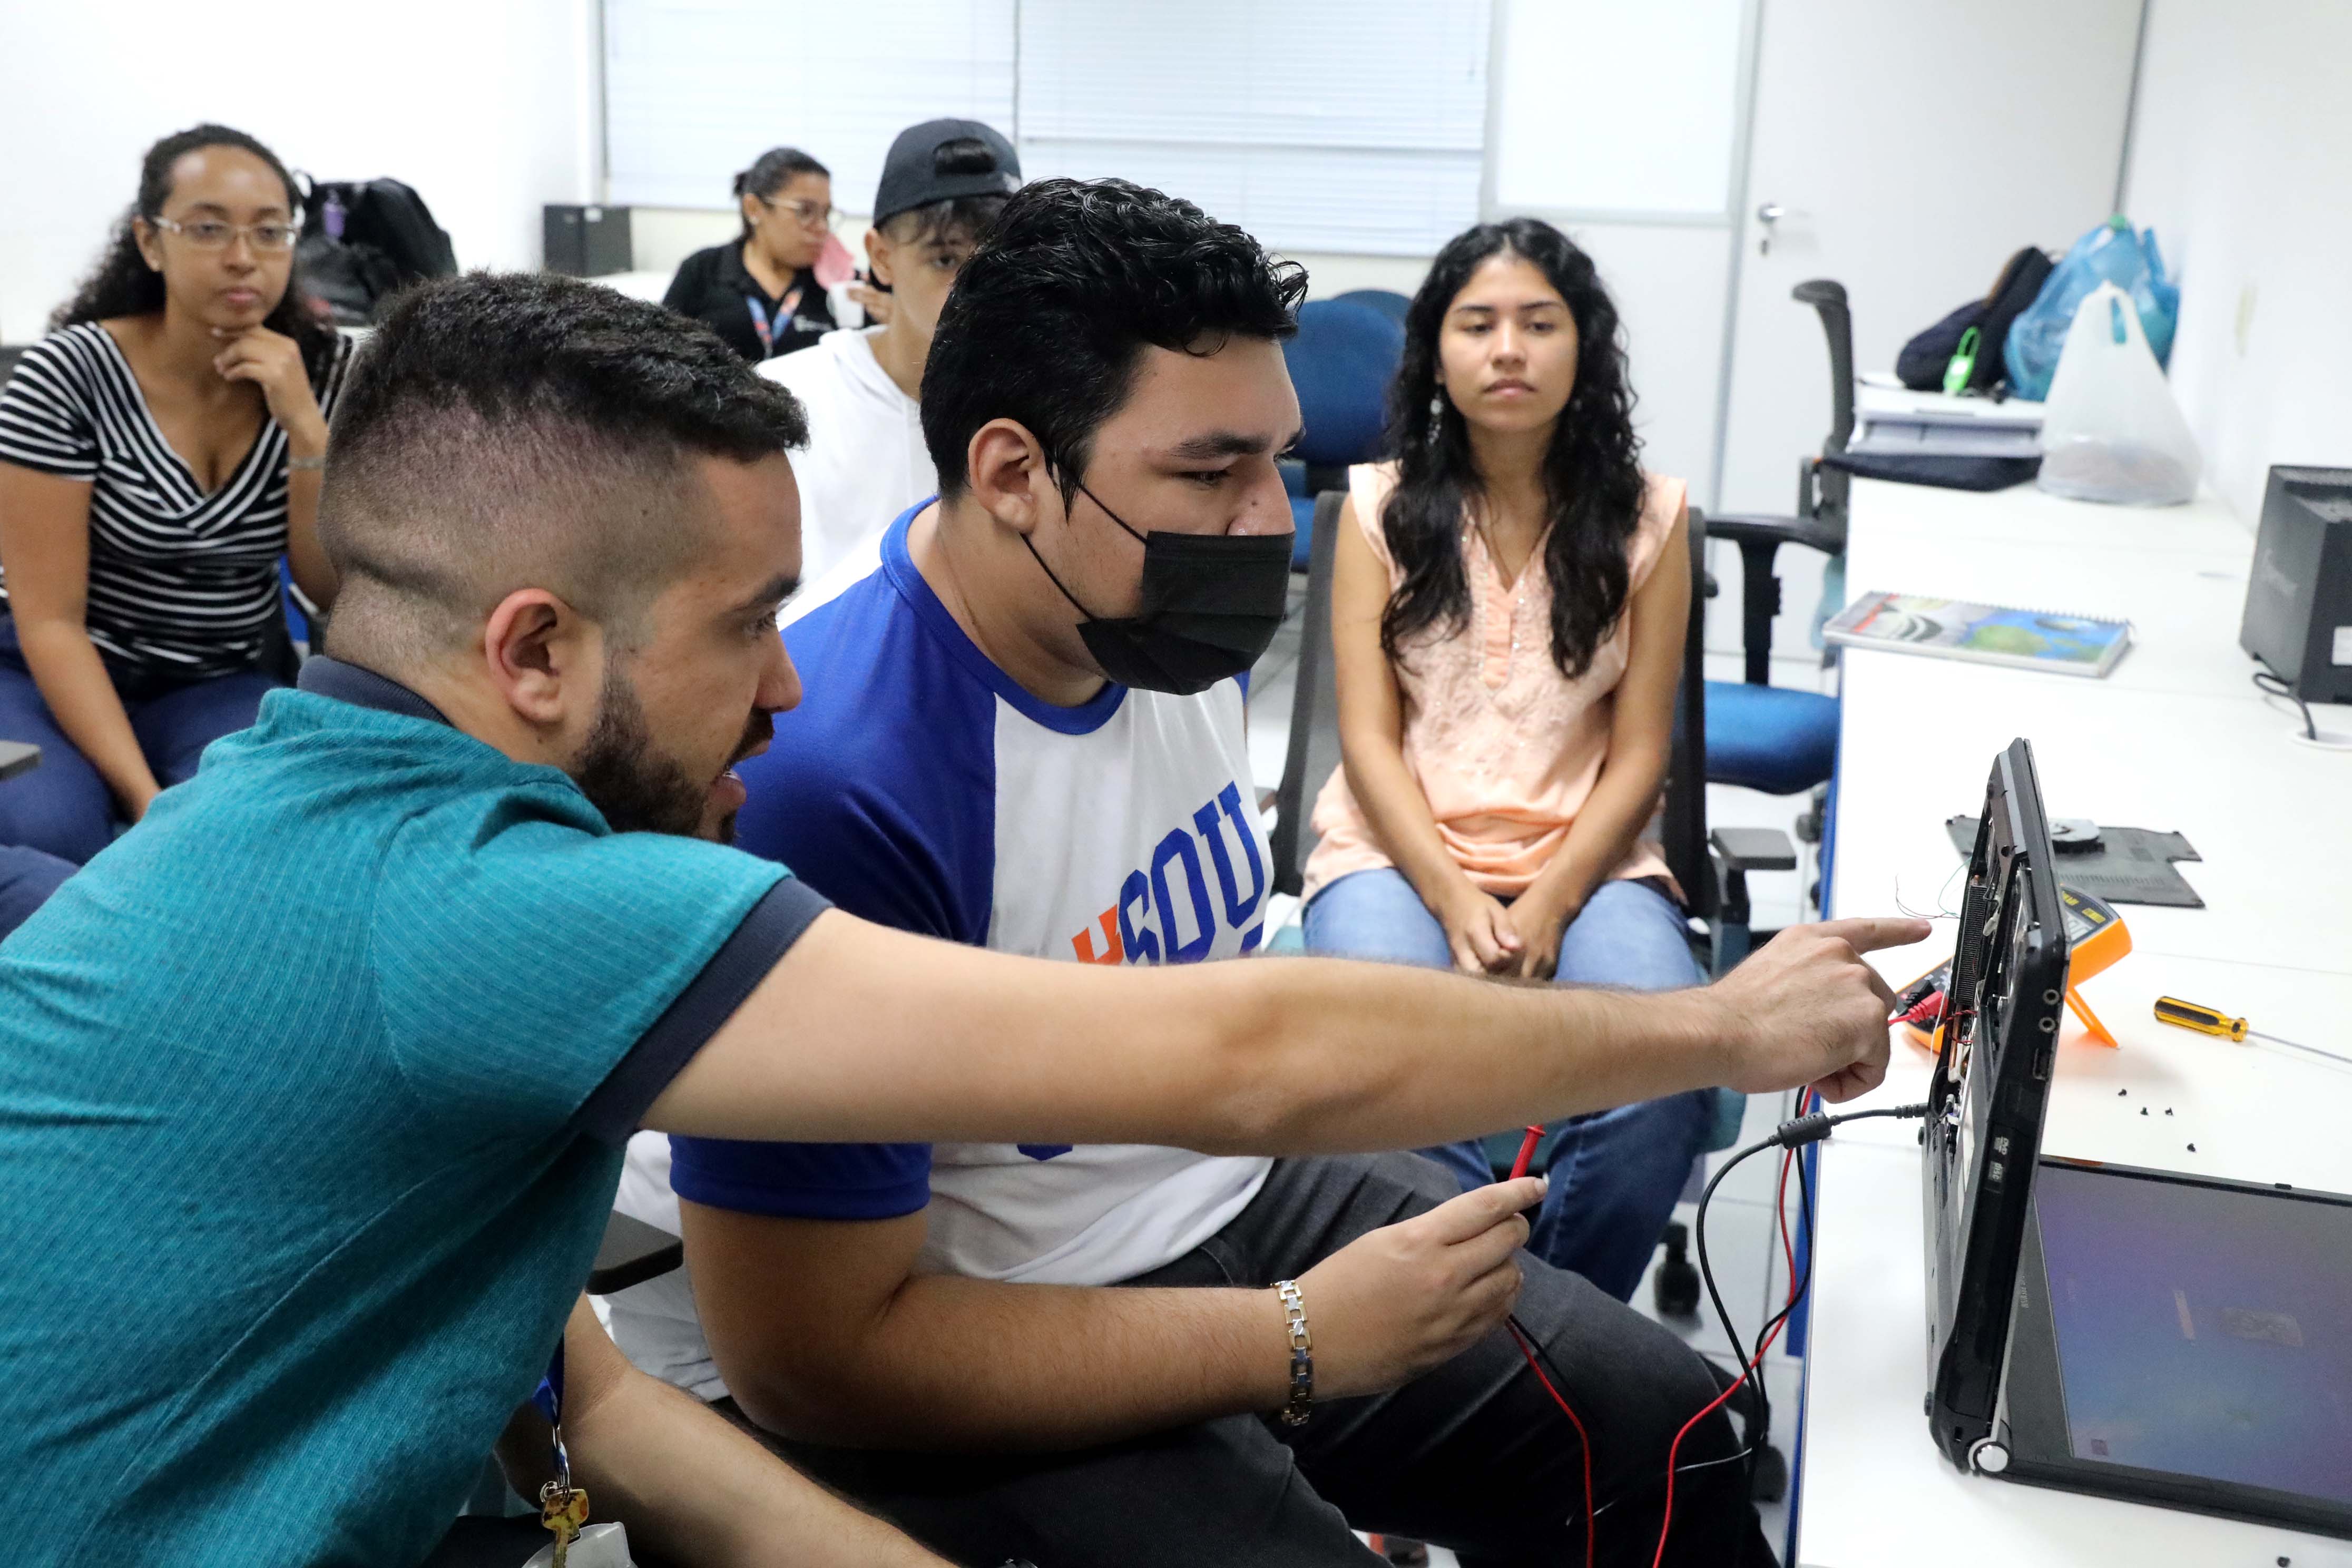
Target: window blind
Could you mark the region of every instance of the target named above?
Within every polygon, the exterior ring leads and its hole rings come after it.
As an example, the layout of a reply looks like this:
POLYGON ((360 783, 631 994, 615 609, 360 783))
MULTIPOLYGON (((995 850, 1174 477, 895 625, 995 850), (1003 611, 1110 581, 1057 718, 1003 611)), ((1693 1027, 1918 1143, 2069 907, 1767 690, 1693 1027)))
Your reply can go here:
POLYGON ((891 0, 886 12, 818 0, 604 0, 605 111, 610 199, 618 205, 731 208, 730 177, 770 146, 796 145, 832 169, 835 205, 860 214, 869 208, 889 141, 908 125, 943 116, 980 119, 1010 132, 1013 117, 1014 0, 891 0))
POLYGON ((1489 0, 1198 0, 1150 6, 1090 0, 893 0, 887 30, 818 0, 604 0, 606 137, 610 196, 616 204, 728 207, 730 175, 772 144, 796 144, 833 168, 835 204, 855 212, 867 207, 888 140, 908 124, 946 114, 982 119, 1018 137, 1025 176, 1125 177, 1184 196, 1280 250, 1424 256, 1477 217, 1486 136, 1489 0))
POLYGON ((1488 0, 1203 0, 1149 8, 1082 0, 1022 0, 1019 9, 1019 131, 1025 175, 1122 176, 1184 196, 1280 250, 1425 255, 1477 217, 1487 110, 1488 0))

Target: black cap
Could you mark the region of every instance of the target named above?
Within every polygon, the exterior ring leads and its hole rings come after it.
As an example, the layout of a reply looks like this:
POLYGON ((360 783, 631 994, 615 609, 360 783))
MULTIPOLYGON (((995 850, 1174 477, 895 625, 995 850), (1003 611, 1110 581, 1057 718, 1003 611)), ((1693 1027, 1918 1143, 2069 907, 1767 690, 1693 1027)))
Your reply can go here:
POLYGON ((978 121, 942 118, 916 125, 900 133, 887 153, 871 220, 877 226, 898 214, 937 202, 972 195, 1008 195, 1020 186, 1019 161, 1012 144, 1001 132, 978 121), (938 173, 936 153, 942 143, 971 139, 982 143, 992 156, 987 169, 954 174, 938 173))

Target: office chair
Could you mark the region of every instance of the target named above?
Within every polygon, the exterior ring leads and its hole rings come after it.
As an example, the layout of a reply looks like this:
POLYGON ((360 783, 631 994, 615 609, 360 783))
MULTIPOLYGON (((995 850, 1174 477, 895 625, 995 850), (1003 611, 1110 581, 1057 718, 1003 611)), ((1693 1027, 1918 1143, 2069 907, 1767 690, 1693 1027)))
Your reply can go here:
MULTIPOLYGON (((1705 935, 1694 935, 1694 952, 1710 976, 1726 973, 1746 956, 1752 943, 1747 875, 1751 871, 1795 869, 1794 846, 1778 829, 1726 827, 1709 831, 1706 824, 1706 786, 1711 769, 1706 709, 1712 686, 1703 679, 1706 520, 1692 509, 1688 562, 1694 585, 1660 835, 1665 858, 1705 935)), ((1331 585, 1342 493, 1326 492, 1317 498, 1301 644, 1284 770, 1275 797, 1276 819, 1269 836, 1275 889, 1297 898, 1303 889, 1303 868, 1318 838, 1309 819, 1315 800, 1341 761, 1330 625, 1331 585)), ((1734 1140, 1742 1102, 1726 1096, 1708 1145, 1726 1148, 1734 1140)), ((1485 1148, 1498 1174, 1510 1169, 1520 1136, 1514 1131, 1489 1137, 1485 1148)), ((1302 930, 1295 919, 1265 943, 1268 953, 1302 951, 1302 930)), ((1538 1173, 1548 1164, 1553 1138, 1538 1147, 1538 1173)))
POLYGON ((1379 289, 1360 289, 1348 291, 1335 297, 1338 301, 1362 304, 1376 310, 1402 326, 1411 302, 1407 295, 1393 290, 1379 289))
MULTIPOLYGON (((1706 931, 1706 965, 1712 974, 1726 973, 1751 946, 1747 873, 1795 868, 1796 855, 1786 836, 1770 828, 1706 828, 1705 788, 1717 771, 1708 710, 1717 689, 1745 690, 1703 679, 1705 552, 1710 523, 1697 509, 1692 509, 1689 534, 1694 590, 1662 822, 1664 858, 1706 931)), ((1277 816, 1269 836, 1275 889, 1297 897, 1303 889, 1303 868, 1318 839, 1310 819, 1315 799, 1341 762, 1330 626, 1331 582, 1341 492, 1326 491, 1316 500, 1307 587, 1285 767, 1274 798, 1277 816)), ((1813 694, 1788 692, 1775 695, 1811 696, 1834 711, 1835 702, 1813 694)))
POLYGON ((1330 605, 1339 514, 1345 499, 1345 490, 1325 490, 1312 503, 1309 568, 1285 765, 1276 794, 1276 821, 1269 836, 1275 890, 1297 897, 1303 889, 1303 868, 1318 837, 1307 818, 1325 783, 1340 765, 1334 660, 1330 641, 1330 605))
POLYGON ((1816 279, 1799 284, 1791 297, 1818 311, 1827 341, 1832 385, 1832 425, 1821 454, 1801 459, 1796 515, 1731 514, 1708 520, 1708 533, 1735 543, 1741 557, 1743 681, 1709 683, 1704 695, 1712 719, 1706 750, 1707 779, 1783 796, 1827 784, 1834 767, 1838 725, 1837 700, 1819 693, 1771 688, 1769 680, 1772 623, 1782 604, 1781 584, 1774 570, 1777 549, 1790 542, 1819 550, 1841 566, 1845 546, 1851 475, 1839 466, 1854 425, 1851 318, 1844 289, 1834 280, 1816 279))
POLYGON ((1309 568, 1317 497, 1326 491, 1346 489, 1345 468, 1381 457, 1386 425, 1386 398, 1403 351, 1402 325, 1361 301, 1333 300, 1307 301, 1298 311, 1298 332, 1282 347, 1300 404, 1304 430, 1297 450, 1300 465, 1285 465, 1296 527, 1292 569, 1304 572, 1309 568))
MULTIPOLYGON (((1753 945, 1747 875, 1751 871, 1796 869, 1796 850, 1784 834, 1771 828, 1706 827, 1706 787, 1710 781, 1759 787, 1742 778, 1727 778, 1711 722, 1710 708, 1724 702, 1753 702, 1752 693, 1776 699, 1806 699, 1828 710, 1828 756, 1821 775, 1825 780, 1835 757, 1837 703, 1818 694, 1709 681, 1704 676, 1705 607, 1708 586, 1704 551, 1713 525, 1699 508, 1689 508, 1689 569, 1692 574, 1692 599, 1660 826, 1663 856, 1707 938, 1703 962, 1709 973, 1718 978, 1743 959, 1753 945)), ((1769 710, 1767 704, 1754 703, 1748 714, 1769 710)))

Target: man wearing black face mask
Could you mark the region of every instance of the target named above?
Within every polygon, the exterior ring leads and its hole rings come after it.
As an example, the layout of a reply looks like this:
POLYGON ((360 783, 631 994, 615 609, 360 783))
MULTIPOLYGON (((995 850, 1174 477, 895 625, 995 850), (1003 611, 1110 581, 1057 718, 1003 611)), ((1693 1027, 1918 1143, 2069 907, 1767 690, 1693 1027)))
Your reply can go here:
MULTIPOLYGON (((1412 1155, 1268 1160, 1135 1146, 756 1143, 638 1138, 622 1205, 686 1235, 690 1270, 612 1298, 614 1337, 643 1365, 722 1404, 814 1473, 951 1558, 1019 1550, 1043 1563, 1361 1564, 1349 1521, 1457 1545, 1472 1563, 1559 1561, 1583 1546, 1578 1443, 1496 1324, 1524 1268, 1517 1314, 1559 1361, 1600 1372, 1568 1393, 1616 1446, 1592 1467, 1620 1491, 1662 1479, 1667 1442, 1717 1387, 1682 1345, 1579 1279, 1511 1255, 1517 1223, 1412 1155), (1271 1420, 1263 1381, 1311 1336, 1287 1415, 1271 1420), (1303 1321, 1268 1286, 1296 1279, 1303 1321)), ((1279 349, 1306 279, 1187 204, 1119 183, 1044 182, 1018 193, 950 295, 926 369, 921 415, 942 491, 803 596, 784 637, 809 691, 744 777, 738 839, 862 917, 961 942, 1068 962, 1185 963, 1249 954, 1265 940, 1272 870, 1244 742, 1241 680, 1281 619, 1293 524, 1276 464, 1300 417, 1279 349)), ((1711 1426, 1675 1499, 1673 1560, 1731 1563, 1765 1548, 1735 1484, 1727 1427, 1711 1426)), ((1653 1498, 1603 1514, 1601 1537, 1657 1532, 1653 1498)), ((1102 1019, 1100 1071, 1120 1074, 1123 1020, 1102 1019)))

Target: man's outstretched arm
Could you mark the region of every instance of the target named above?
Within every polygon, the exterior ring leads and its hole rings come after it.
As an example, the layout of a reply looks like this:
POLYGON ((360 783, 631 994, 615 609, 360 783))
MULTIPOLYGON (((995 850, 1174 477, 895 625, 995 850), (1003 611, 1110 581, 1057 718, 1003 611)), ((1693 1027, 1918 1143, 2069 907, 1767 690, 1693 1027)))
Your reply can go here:
POLYGON ((1918 920, 1853 920, 1788 930, 1716 985, 1664 994, 1501 984, 1415 969, 1334 960, 1288 959, 1145 969, 1099 967, 1001 954, 887 930, 833 910, 819 917, 655 1101, 644 1121, 656 1130, 724 1138, 808 1142, 965 1141, 1154 1143, 1218 1152, 1298 1153, 1414 1147, 1716 1085, 1763 1093, 1812 1083, 1832 1102, 1873 1088, 1885 1074, 1890 990, 1860 953, 1924 941, 1930 928, 1918 920))

